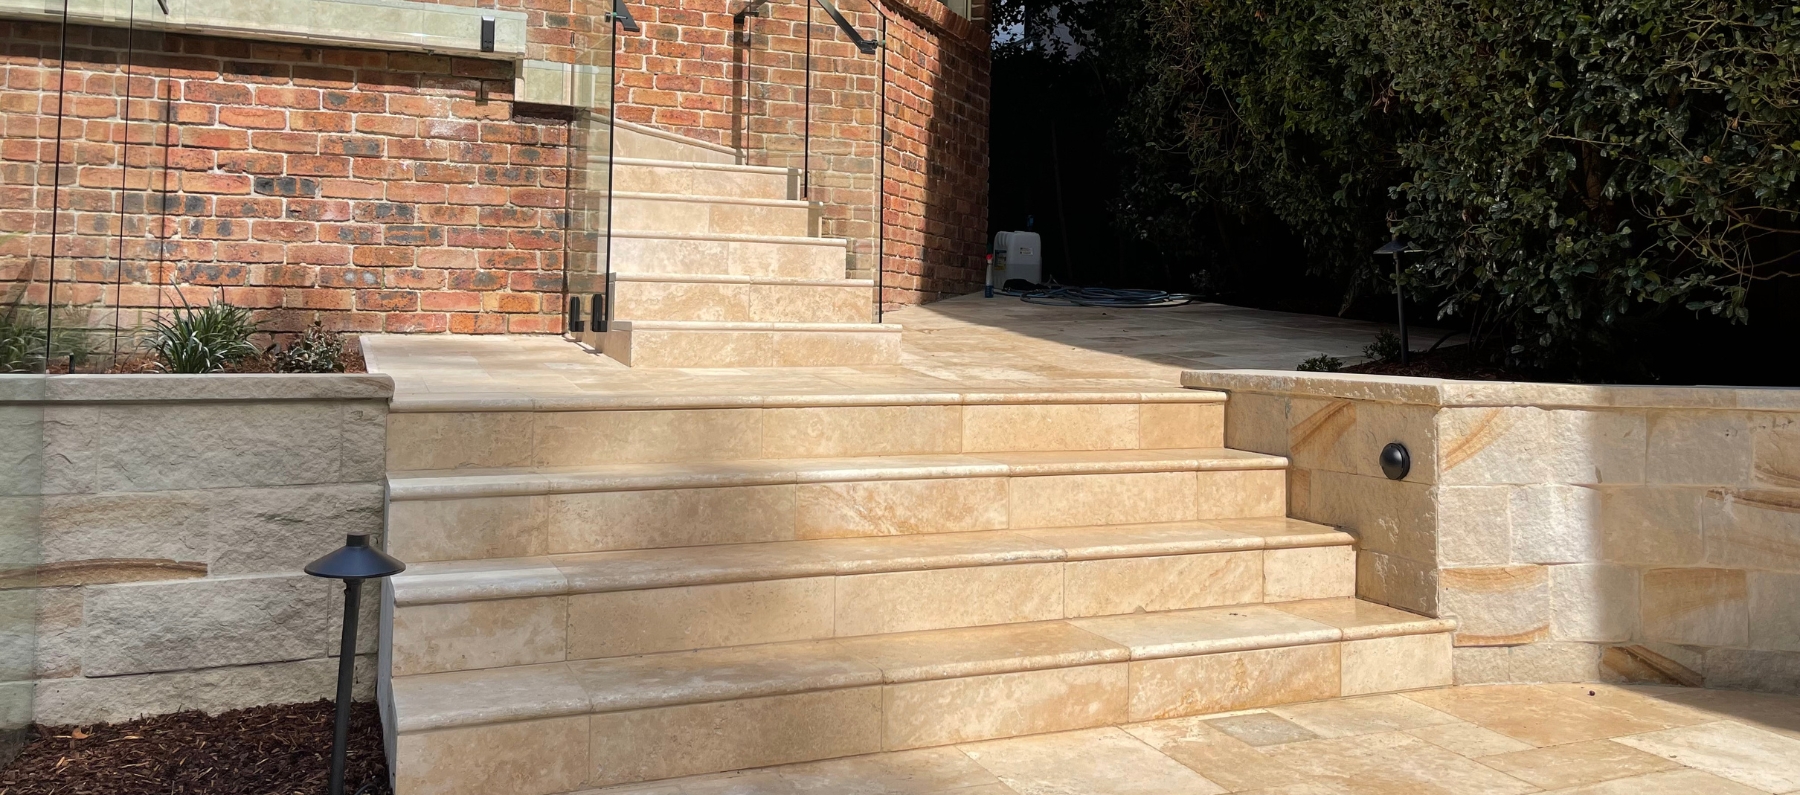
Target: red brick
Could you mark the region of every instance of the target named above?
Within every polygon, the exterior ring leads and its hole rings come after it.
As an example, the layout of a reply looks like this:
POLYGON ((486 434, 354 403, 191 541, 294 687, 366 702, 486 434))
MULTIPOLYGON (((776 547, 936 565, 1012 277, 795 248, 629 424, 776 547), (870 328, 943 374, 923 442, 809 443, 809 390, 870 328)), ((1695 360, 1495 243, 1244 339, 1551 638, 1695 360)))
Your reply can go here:
POLYGON ((274 130, 286 128, 287 114, 280 110, 261 108, 237 107, 226 107, 219 110, 219 122, 227 126, 254 129, 274 130))
POLYGON ((441 333, 447 330, 447 319, 445 315, 439 314, 405 313, 407 314, 389 314, 384 317, 384 329, 391 333, 441 333))
POLYGON ((181 190, 198 193, 225 194, 250 194, 252 178, 243 174, 191 173, 182 174, 179 183, 181 190))
POLYGON ((419 297, 416 292, 387 290, 366 290, 356 292, 356 308, 366 311, 403 312, 415 311, 419 304, 419 297))

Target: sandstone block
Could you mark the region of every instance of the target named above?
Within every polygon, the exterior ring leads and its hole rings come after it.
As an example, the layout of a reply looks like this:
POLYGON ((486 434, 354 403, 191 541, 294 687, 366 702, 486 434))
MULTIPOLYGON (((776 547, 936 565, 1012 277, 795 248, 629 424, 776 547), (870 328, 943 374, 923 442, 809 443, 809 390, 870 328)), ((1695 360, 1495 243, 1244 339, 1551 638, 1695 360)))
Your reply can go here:
MULTIPOLYGON (((35 721, 50 725, 124 721, 148 715, 192 709, 213 713, 263 704, 303 702, 332 697, 335 690, 337 660, 323 658, 262 665, 98 678, 73 677, 38 681, 35 693, 35 721)), ((374 696, 374 658, 358 658, 355 698, 366 701, 374 696)))
POLYGON ((1455 616, 1460 622, 1455 641, 1460 646, 1482 646, 1517 645, 1547 639, 1550 629, 1549 577, 1545 566, 1515 565, 1510 566, 1443 569, 1439 574, 1440 590, 1439 597, 1442 614, 1455 616))
POLYGON ((1576 486, 1550 484, 1518 487, 1510 492, 1510 518, 1513 540, 1512 563, 1576 563, 1600 560, 1602 555, 1601 522, 1601 499, 1595 490, 1576 486))
POLYGON ((1753 572, 1747 574, 1750 629, 1750 646, 1758 649, 1800 652, 1800 574, 1753 572))
POLYGON ((1635 569, 1605 564, 1576 564, 1549 566, 1551 609, 1551 636, 1559 640, 1596 641, 1623 641, 1632 637, 1637 625, 1638 609, 1637 591, 1638 573, 1635 569))
POLYGON ((1681 411, 1655 411, 1649 414, 1646 477, 1649 483, 1743 486, 1751 482, 1752 452, 1749 415, 1738 412, 1681 411))
POLYGON ((1438 561, 1443 567, 1501 565, 1510 562, 1513 542, 1508 510, 1511 487, 1459 487, 1441 486, 1437 489, 1438 545, 1438 561))
POLYGON ((1749 619, 1746 572, 1740 570, 1701 568, 1655 569, 1644 572, 1641 585, 1641 621, 1645 638, 1673 643, 1709 646, 1746 646, 1749 640, 1749 619))
POLYGON ((1702 489, 1665 486, 1605 488, 1600 490, 1600 501, 1603 559, 1609 562, 1625 564, 1672 565, 1689 565, 1701 563, 1705 555, 1701 516, 1702 489))
POLYGON ((90 586, 85 598, 82 670, 89 677, 299 660, 321 656, 327 645, 330 582, 300 575, 90 586))

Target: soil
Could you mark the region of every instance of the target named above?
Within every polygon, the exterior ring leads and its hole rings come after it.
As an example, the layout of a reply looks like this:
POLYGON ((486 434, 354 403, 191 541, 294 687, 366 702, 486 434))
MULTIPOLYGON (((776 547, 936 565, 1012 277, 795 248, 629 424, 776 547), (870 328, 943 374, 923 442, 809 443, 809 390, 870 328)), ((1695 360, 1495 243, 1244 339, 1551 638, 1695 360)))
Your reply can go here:
MULTIPOLYGON (((328 790, 334 711, 332 702, 323 700, 311 703, 256 707, 209 716, 196 710, 113 724, 86 726, 31 727, 35 735, 14 761, 0 769, 0 795, 324 795, 328 790)), ((379 718, 374 704, 358 703, 353 707, 345 793, 388 794, 386 764, 379 718)))
POLYGON ((1468 380, 1505 381, 1567 381, 1548 377, 1545 373, 1496 365, 1472 356, 1466 346, 1459 345, 1428 352, 1415 352, 1410 355, 1408 364, 1402 365, 1396 360, 1369 362, 1345 367, 1340 372, 1382 375, 1468 380))

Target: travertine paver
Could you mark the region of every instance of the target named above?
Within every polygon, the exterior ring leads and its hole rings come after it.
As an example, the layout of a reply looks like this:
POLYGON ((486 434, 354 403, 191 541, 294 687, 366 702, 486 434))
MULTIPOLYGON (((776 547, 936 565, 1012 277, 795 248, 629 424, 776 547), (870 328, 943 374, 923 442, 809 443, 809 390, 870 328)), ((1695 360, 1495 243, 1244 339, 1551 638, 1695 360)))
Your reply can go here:
POLYGON ((1800 696, 1652 687, 1577 684, 1458 687, 1246 711, 837 760, 596 791, 590 795, 790 795, 813 792, 840 795, 1199 795, 1224 792, 1257 795, 1495 795, 1499 793, 1556 793, 1566 795, 1783 795, 1800 792, 1800 696), (1552 728, 1567 719, 1573 728, 1552 728))
MULTIPOLYGON (((902 361, 896 366, 729 369, 635 369, 552 336, 365 335, 371 368, 395 377, 399 395, 440 394, 761 395, 999 391, 1178 391, 1181 370, 1193 369, 1260 368, 1290 370, 1305 359, 1325 352, 1355 362, 1380 328, 1375 323, 1207 304, 1152 310, 1131 310, 1037 306, 1010 299, 969 296, 887 312, 886 321, 904 327, 902 361)), ((1423 348, 1438 337, 1422 329, 1411 338, 1423 348)))

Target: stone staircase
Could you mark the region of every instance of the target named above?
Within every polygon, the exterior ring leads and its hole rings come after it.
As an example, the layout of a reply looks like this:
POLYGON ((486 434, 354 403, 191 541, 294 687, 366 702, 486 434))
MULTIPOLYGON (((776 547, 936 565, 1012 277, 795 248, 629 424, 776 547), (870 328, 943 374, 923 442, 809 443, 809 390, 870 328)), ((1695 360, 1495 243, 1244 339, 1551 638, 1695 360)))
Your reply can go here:
POLYGON ((1331 528, 1285 518, 1285 460, 1223 448, 1223 394, 1176 390, 1148 393, 796 395, 398 399, 389 418, 390 550, 413 565, 384 594, 392 625, 384 649, 398 795, 550 795, 711 772, 1449 684, 1451 624, 1356 600, 1352 538, 1331 528))
POLYGON ((604 353, 630 366, 713 368, 892 364, 898 362, 901 328, 873 323, 874 283, 870 278, 847 278, 847 241, 819 237, 819 207, 799 199, 798 175, 788 169, 737 165, 734 151, 620 121, 615 133, 612 206, 612 272, 608 282, 613 321, 597 342, 604 353))

